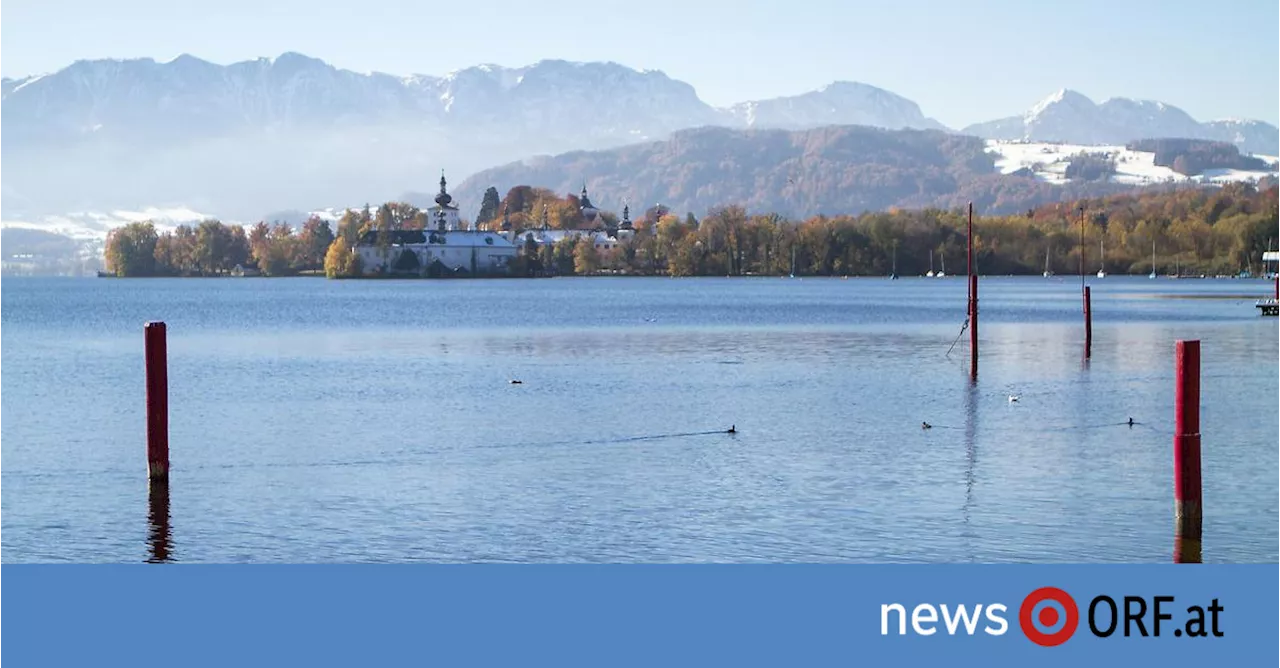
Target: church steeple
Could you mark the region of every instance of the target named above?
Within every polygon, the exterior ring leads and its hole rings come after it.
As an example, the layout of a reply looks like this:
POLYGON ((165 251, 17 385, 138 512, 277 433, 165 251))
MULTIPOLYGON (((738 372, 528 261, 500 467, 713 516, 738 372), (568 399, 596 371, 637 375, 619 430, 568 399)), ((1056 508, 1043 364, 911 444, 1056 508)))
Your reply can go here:
POLYGON ((448 206, 452 200, 452 198, 447 192, 446 186, 447 184, 443 169, 442 171, 440 182, 440 190, 434 201, 443 207, 448 206))
POLYGON ((633 229, 633 224, 629 217, 629 204, 625 202, 623 210, 622 219, 619 225, 619 229, 629 230, 633 229))
POLYGON ((598 214, 598 210, 594 207, 590 201, 585 181, 584 181, 580 199, 580 210, 584 221, 590 226, 595 224, 598 214))
POLYGON ((456 230, 457 220, 456 208, 450 205, 453 199, 447 192, 447 184, 443 169, 442 169, 439 194, 433 199, 438 206, 438 210, 436 214, 436 223, 438 231, 444 232, 452 227, 456 230))

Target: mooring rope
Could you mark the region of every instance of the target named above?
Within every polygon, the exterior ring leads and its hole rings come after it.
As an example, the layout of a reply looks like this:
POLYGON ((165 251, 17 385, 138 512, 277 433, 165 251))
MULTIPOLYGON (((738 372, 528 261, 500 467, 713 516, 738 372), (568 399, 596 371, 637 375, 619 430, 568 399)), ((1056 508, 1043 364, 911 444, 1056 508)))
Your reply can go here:
POLYGON ((949 357, 949 356, 954 348, 962 338, 970 322, 969 317, 966 317, 958 335, 949 348, 945 356, 949 357))

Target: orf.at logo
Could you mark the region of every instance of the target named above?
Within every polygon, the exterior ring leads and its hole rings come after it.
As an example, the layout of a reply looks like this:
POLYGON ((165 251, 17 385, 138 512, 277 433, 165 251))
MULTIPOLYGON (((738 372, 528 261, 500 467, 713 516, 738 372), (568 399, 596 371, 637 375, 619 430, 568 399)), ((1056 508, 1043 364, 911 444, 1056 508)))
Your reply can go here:
POLYGON ((1079 611, 1073 598, 1063 590, 1052 587, 1042 587, 1030 593, 1021 604, 1019 611, 1019 622, 1024 634, 1033 642, 1042 646, 1055 646, 1060 645, 1072 637, 1077 628, 1079 620, 1079 611))

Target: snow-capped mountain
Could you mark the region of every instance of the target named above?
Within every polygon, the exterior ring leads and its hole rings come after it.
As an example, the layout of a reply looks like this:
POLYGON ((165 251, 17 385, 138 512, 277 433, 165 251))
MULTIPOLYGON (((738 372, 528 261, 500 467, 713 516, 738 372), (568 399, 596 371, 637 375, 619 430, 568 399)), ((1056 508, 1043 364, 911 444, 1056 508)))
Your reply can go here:
POLYGON ((1208 139, 1235 143, 1242 152, 1274 155, 1280 142, 1280 129, 1259 121, 1215 121, 1201 124, 1180 108, 1160 102, 1122 98, 1111 98, 1099 104, 1080 93, 1069 89, 1061 89, 1035 105, 1023 115, 968 126, 961 131, 988 139, 1064 142, 1079 144, 1124 144, 1132 140, 1148 138, 1175 138, 1208 139))
MULTIPOLYGON (((299 53, 220 65, 185 54, 165 63, 149 59, 79 61, 54 73, 0 81, 3 135, 3 219, 28 221, 77 212, 168 210, 209 211, 227 219, 252 220, 269 211, 339 207, 393 199, 408 191, 432 191, 442 168, 457 182, 479 169, 532 156, 601 149, 668 138, 675 131, 703 126, 797 130, 830 125, 866 125, 890 129, 943 129, 913 102, 875 86, 841 81, 809 93, 715 108, 700 100, 692 86, 655 71, 640 71, 615 63, 578 63, 550 59, 521 67, 477 65, 440 76, 352 72, 299 53)), ((1161 103, 1111 99, 1099 106, 1078 93, 1063 90, 1023 115, 966 128, 967 132, 998 139, 1052 139, 1083 143, 1121 144, 1136 138, 1188 136, 1232 141, 1248 152, 1276 155, 1277 128, 1257 121, 1218 121, 1200 124, 1176 108, 1161 103)))
POLYGON ((718 119, 717 111, 699 99, 692 85, 671 79, 659 71, 638 71, 613 63, 575 63, 563 61, 542 61, 529 67, 507 68, 487 65, 470 68, 446 76, 436 86, 437 97, 444 105, 445 116, 453 126, 473 126, 478 119, 522 133, 548 133, 569 138, 599 137, 605 139, 637 140, 660 135, 691 125, 714 124, 718 119))
POLYGON ((3 81, 4 126, 21 143, 108 137, 134 141, 167 140, 176 132, 186 139, 221 136, 240 130, 319 128, 391 122, 473 129, 490 125, 516 125, 522 130, 573 136, 662 132, 717 120, 717 112, 697 98, 694 88, 656 71, 638 71, 613 63, 573 63, 551 59, 518 69, 483 64, 438 77, 355 73, 294 52, 221 67, 186 54, 165 63, 150 59, 80 61, 53 74, 3 81))
POLYGON ((916 103, 893 93, 870 85, 854 82, 835 82, 818 90, 795 96, 739 103, 727 109, 734 125, 755 128, 802 129, 828 125, 864 125, 889 129, 945 129, 943 125, 933 119, 925 117, 916 103))
POLYGON ((2 81, 4 216, 180 206, 249 218, 266 211, 391 198, 407 190, 429 188, 444 167, 458 178, 478 169, 533 154, 608 147, 665 136, 676 129, 724 122, 726 115, 701 101, 692 87, 656 71, 639 71, 613 63, 575 63, 551 59, 515 69, 483 64, 440 76, 356 73, 297 53, 221 66, 186 55, 162 63, 151 59, 79 61, 54 73, 2 81))
POLYGON ((1274 155, 1278 152, 1277 146, 1280 141, 1280 132, 1276 127, 1262 121, 1239 119, 1224 119, 1206 122, 1201 125, 1205 133, 1205 138, 1232 143, 1240 147, 1242 151, 1253 153, 1274 155))

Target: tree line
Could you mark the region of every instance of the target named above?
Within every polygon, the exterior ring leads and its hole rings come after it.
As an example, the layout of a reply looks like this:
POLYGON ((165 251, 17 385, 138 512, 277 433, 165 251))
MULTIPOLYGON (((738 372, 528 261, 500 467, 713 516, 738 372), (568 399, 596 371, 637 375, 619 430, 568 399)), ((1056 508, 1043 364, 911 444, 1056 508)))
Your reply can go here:
MULTIPOLYGON (((631 218, 636 232, 605 251, 596 248, 591 235, 539 247, 526 231, 539 228, 582 229, 578 197, 520 185, 500 199, 488 192, 480 226, 492 230, 510 227, 520 252, 511 267, 514 275, 587 275, 601 273, 684 276, 766 275, 889 275, 919 275, 950 260, 953 272, 962 269, 966 255, 966 211, 958 209, 897 210, 791 220, 774 213, 751 213, 737 205, 715 207, 699 219, 690 212, 681 217, 661 206, 651 207, 631 218)), ((1086 273, 1102 267, 1101 249, 1105 248, 1105 269, 1111 273, 1146 274, 1152 270, 1152 243, 1160 273, 1229 274, 1252 268, 1277 235, 1277 187, 1230 184, 1222 187, 1152 190, 1047 205, 1015 215, 985 216, 975 211, 975 259, 982 274, 1077 273, 1084 255, 1086 273)), ((311 217, 296 232, 288 225, 259 223, 248 229, 211 220, 159 234, 151 223, 136 223, 111 231, 106 248, 107 267, 120 275, 207 276, 225 274, 237 265, 257 267, 264 275, 277 276, 322 270, 331 277, 360 275, 359 257, 353 252, 363 235, 373 230, 380 244, 384 233, 399 229, 420 229, 428 224, 425 212, 399 201, 344 212, 334 231, 326 221, 311 217)), ((604 211, 596 227, 616 235, 620 217, 604 211)))
POLYGON ((229 274, 237 267, 255 269, 268 276, 284 276, 322 269, 325 255, 334 237, 328 222, 314 217, 305 222, 297 232, 288 224, 259 222, 246 230, 243 226, 207 220, 195 225, 181 225, 171 231, 159 232, 153 222, 137 222, 113 229, 108 235, 104 250, 104 259, 108 271, 123 277, 146 276, 216 276, 229 274))
MULTIPOLYGON (((774 214, 750 214, 739 205, 714 208, 700 219, 650 208, 636 223, 637 234, 608 253, 599 253, 589 241, 568 239, 546 248, 526 243, 515 271, 547 271, 560 274, 614 273, 683 276, 767 275, 858 276, 898 274, 919 275, 949 262, 952 273, 965 270, 967 212, 961 209, 894 210, 850 216, 815 216, 796 222, 774 214)), ((975 261, 981 274, 1079 273, 1081 266, 1090 274, 1103 267, 1110 273, 1146 274, 1152 271, 1152 250, 1155 245, 1157 272, 1232 276, 1242 270, 1257 270, 1262 251, 1275 248, 1277 229, 1277 187, 1260 190, 1250 184, 1233 184, 1218 188, 1195 188, 1121 195, 1049 205, 1014 216, 982 216, 974 212, 975 261)))

